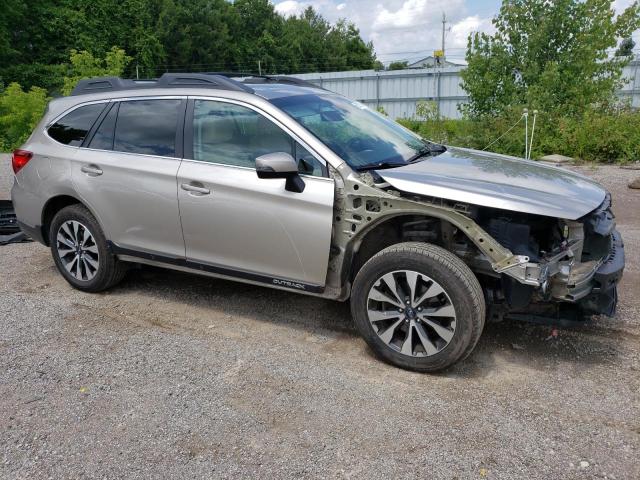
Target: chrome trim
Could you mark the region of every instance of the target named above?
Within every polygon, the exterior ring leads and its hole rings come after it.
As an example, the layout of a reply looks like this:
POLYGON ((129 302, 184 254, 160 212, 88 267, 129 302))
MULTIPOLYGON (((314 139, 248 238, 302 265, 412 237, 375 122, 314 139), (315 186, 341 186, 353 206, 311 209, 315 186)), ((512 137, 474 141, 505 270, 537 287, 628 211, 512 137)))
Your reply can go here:
MULTIPOLYGON (((250 167, 246 167, 235 165, 225 164, 213 162, 209 162, 201 160, 197 160, 184 158, 180 161, 183 162, 195 163, 205 165, 210 165, 219 167, 223 167, 241 170, 246 170, 256 172, 255 168, 250 167)), ((316 176, 304 174, 298 174, 303 178, 317 179, 327 181, 333 182, 333 179, 330 177, 320 176, 316 176)))

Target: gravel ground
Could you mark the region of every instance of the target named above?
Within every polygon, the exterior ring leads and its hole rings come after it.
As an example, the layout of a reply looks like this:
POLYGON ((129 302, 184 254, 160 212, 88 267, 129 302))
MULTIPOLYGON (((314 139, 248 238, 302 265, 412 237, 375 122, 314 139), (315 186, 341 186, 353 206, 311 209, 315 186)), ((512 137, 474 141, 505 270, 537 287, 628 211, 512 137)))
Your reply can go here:
MULTIPOLYGON (((626 185, 639 172, 610 167, 580 169, 604 183, 613 192, 619 227, 626 241, 627 266, 617 318, 575 330, 560 330, 558 338, 550 338, 550 328, 510 322, 488 325, 473 356, 444 374, 421 376, 379 363, 353 330, 347 305, 240 284, 148 268, 132 272, 122 284, 108 293, 89 295, 71 289, 57 273, 47 248, 35 243, 0 246, 0 412, 0 478, 316 478, 402 477, 413 478, 582 478, 636 479, 640 477, 640 261, 640 191, 627 190, 626 185)), ((8 173, 0 175, 0 198, 7 195, 8 173)), ((0 169, 8 172, 6 156, 0 169)))

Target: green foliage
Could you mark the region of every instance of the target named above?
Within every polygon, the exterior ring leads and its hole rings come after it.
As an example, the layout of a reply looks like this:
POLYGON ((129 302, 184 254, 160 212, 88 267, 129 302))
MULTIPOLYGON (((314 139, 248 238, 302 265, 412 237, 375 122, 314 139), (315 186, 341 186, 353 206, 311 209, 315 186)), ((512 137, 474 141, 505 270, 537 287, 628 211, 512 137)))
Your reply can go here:
POLYGON ((11 83, 0 95, 0 151, 9 151, 18 147, 25 141, 40 119, 45 111, 48 99, 46 90, 34 86, 26 93, 18 83, 11 83))
POLYGON ((388 114, 384 108, 380 105, 376 107, 376 111, 381 114, 385 116, 388 116, 388 114))
POLYGON ((131 61, 131 57, 127 56, 124 50, 114 47, 107 52, 104 59, 97 59, 88 51, 78 52, 72 49, 70 58, 71 66, 69 74, 64 77, 62 93, 65 95, 69 95, 79 80, 87 78, 105 76, 120 76, 129 62, 131 61))
POLYGON ((0 12, 0 80, 7 84, 15 80, 28 88, 34 85, 46 87, 51 93, 62 87, 61 72, 53 67, 66 63, 72 51, 88 52, 96 58, 104 58, 114 45, 119 45, 131 59, 123 75, 130 77, 153 78, 167 71, 192 71, 197 72, 228 71, 257 73, 259 61, 263 73, 288 73, 314 71, 372 69, 376 60, 372 44, 363 42, 358 28, 343 19, 332 25, 310 7, 298 16, 285 17, 277 13, 270 0, 145 0, 66 0, 53 2, 49 0, 4 0, 0 12))
POLYGON ((615 56, 621 57, 629 57, 633 56, 633 51, 636 45, 634 40, 630 37, 623 39, 615 53, 615 56))
POLYGON ((416 117, 423 120, 430 121, 437 120, 439 116, 438 107, 437 103, 434 101, 421 100, 416 103, 416 117))
POLYGON ((390 63, 387 69, 388 70, 400 70, 404 69, 408 67, 408 62, 406 61, 395 61, 390 63))
MULTIPOLYGON (((606 163, 623 163, 640 159, 640 112, 625 108, 604 110, 597 108, 590 108, 582 116, 576 117, 553 118, 546 114, 539 114, 537 119, 533 145, 532 158, 538 158, 545 155, 556 153, 575 158, 579 160, 606 163)), ((441 143, 483 150, 489 146, 487 150, 520 157, 524 157, 524 120, 518 123, 523 110, 512 108, 499 117, 486 117, 482 119, 432 119, 428 120, 408 119, 397 120, 402 124, 425 138, 441 143), (516 127, 496 142, 501 135, 509 130, 516 123, 516 127)), ((529 129, 531 127, 532 113, 530 115, 529 129)))
POLYGON ((470 35, 466 57, 469 66, 462 74, 462 85, 470 96, 470 103, 464 107, 464 112, 472 117, 500 115, 512 106, 524 106, 560 116, 580 115, 590 106, 610 104, 615 90, 621 85, 621 71, 629 58, 623 57, 609 58, 607 51, 616 46, 618 39, 629 37, 640 25, 640 12, 636 2, 615 17, 610 0, 504 0, 498 16, 493 21, 496 31, 494 35, 479 33, 470 35))

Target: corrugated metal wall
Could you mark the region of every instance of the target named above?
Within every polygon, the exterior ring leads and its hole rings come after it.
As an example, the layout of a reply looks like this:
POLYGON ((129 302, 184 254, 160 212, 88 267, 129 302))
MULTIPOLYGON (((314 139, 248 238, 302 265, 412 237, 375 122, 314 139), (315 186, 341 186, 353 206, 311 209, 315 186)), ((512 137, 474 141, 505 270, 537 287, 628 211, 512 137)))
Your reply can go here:
MULTIPOLYGON (((465 67, 447 67, 440 69, 417 69, 394 71, 376 71, 372 70, 300 74, 293 76, 310 81, 325 88, 362 102, 373 108, 380 106, 393 118, 412 118, 415 114, 416 102, 420 100, 432 100, 438 102, 442 115, 448 118, 457 118, 461 116, 457 106, 468 101, 468 96, 461 86, 460 71, 465 67)), ((617 94, 623 98, 631 97, 632 107, 640 108, 640 82, 639 73, 640 61, 633 61, 624 69, 624 75, 629 81, 617 94)))

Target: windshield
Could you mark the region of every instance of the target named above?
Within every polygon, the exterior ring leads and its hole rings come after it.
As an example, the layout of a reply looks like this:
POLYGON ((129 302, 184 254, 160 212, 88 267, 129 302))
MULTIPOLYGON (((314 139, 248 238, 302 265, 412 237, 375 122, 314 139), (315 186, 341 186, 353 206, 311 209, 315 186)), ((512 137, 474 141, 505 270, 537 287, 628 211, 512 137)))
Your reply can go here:
POLYGON ((316 136, 354 169, 361 170, 370 168, 406 165, 420 156, 431 152, 428 148, 429 144, 416 135, 399 125, 372 111, 362 104, 337 95, 322 95, 308 94, 271 99, 272 103, 294 118, 316 136))

